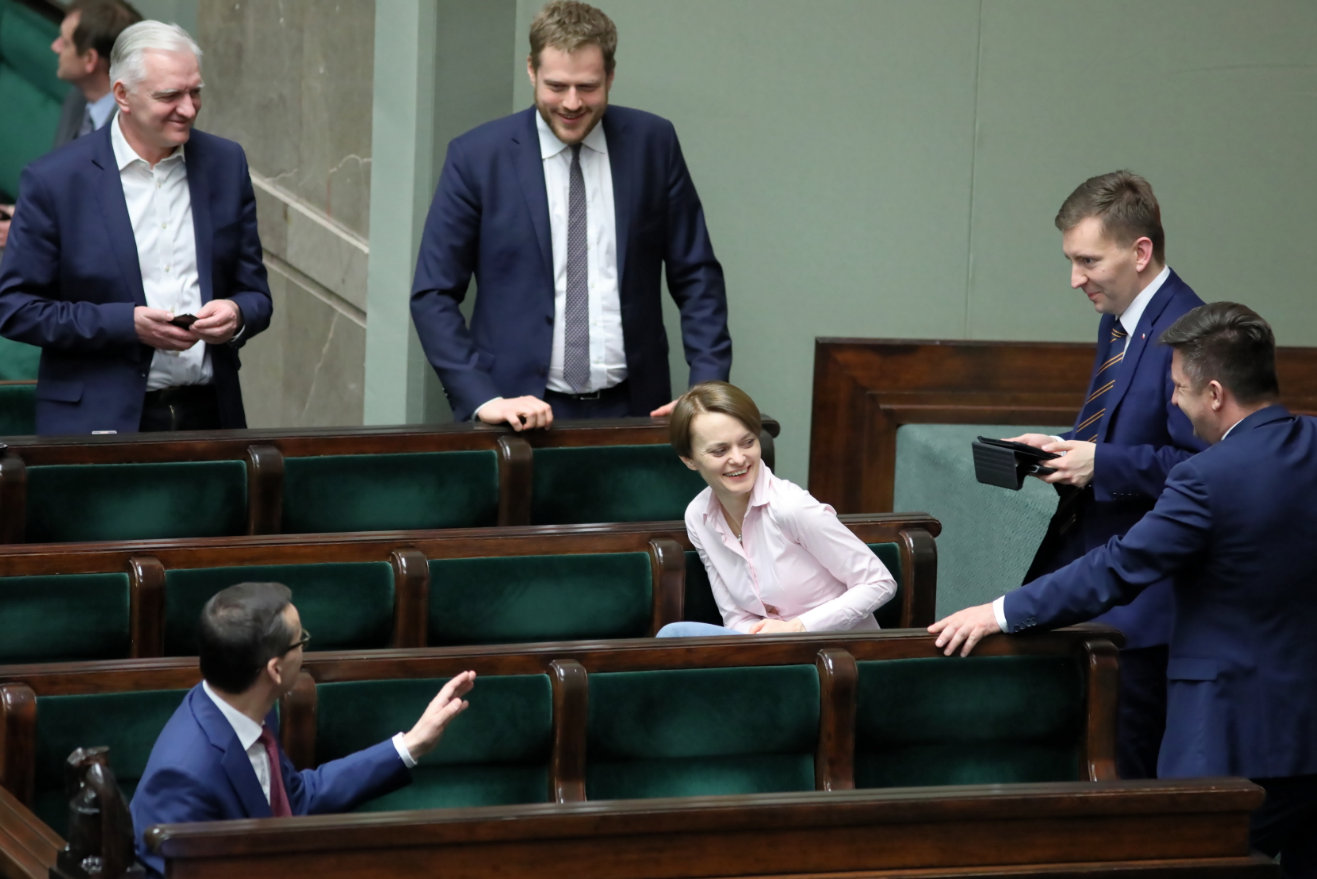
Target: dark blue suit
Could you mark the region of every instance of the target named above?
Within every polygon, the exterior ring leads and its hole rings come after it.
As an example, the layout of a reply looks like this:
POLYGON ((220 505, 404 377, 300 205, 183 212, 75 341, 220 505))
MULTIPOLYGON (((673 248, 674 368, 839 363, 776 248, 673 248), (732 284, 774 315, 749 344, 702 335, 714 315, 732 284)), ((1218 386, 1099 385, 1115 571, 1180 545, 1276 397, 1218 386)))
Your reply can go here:
MULTIPOLYGON (((138 340, 133 323, 134 306, 146 306, 137 249, 107 126, 31 163, 24 171, 7 255, 0 269, 0 335, 43 348, 38 375, 36 422, 39 434, 76 434, 99 430, 138 431, 153 350, 138 340)), ((245 156, 238 144, 194 130, 184 148, 202 303, 224 296, 239 304, 244 323, 242 342, 268 327, 272 306, 257 228, 255 202, 245 156)), ((222 427, 246 426, 238 378, 237 343, 209 346, 222 427)))
MULTIPOLYGON (((1025 583, 1062 566, 1124 533, 1151 509, 1171 468, 1203 447, 1187 418, 1171 402, 1173 387, 1170 377, 1171 348, 1157 344, 1160 334, 1185 313, 1203 302, 1173 271, 1142 312, 1137 327, 1125 327, 1130 336, 1123 360, 1115 370, 1115 386, 1105 396, 1107 414, 1099 424, 1092 483, 1083 490, 1060 486, 1058 507, 1025 579, 1025 583)), ((1172 614, 1170 583, 1166 581, 1150 586, 1129 605, 1114 608, 1096 620, 1120 629, 1127 640, 1122 656, 1117 737, 1117 764, 1123 778, 1153 776, 1165 707, 1165 646, 1169 638, 1172 614)), ((1106 314, 1100 320, 1093 376, 1107 360, 1114 315, 1106 314)), ((1076 438, 1073 429, 1064 438, 1076 438)))
MULTIPOLYGON (((533 108, 480 126, 452 141, 424 230, 410 305, 421 342, 443 385, 456 419, 467 420, 478 406, 495 397, 544 396, 551 353, 554 315, 553 259, 543 165, 533 108), (469 328, 459 308, 474 273, 479 288, 469 328)), ((642 415, 671 400, 667 342, 662 320, 660 273, 666 268, 668 288, 679 308, 691 383, 729 377, 731 358, 724 280, 707 234, 702 208, 671 123, 652 114, 611 105, 603 118, 614 193, 619 289, 631 415, 642 415)))
MULTIPOLYGON (((158 736, 130 805, 138 858, 158 874, 163 872, 163 860, 144 848, 143 833, 155 824, 271 817, 271 811, 248 756, 227 720, 198 683, 188 694, 158 736)), ((411 775, 390 740, 377 745, 311 770, 298 772, 280 748, 280 764, 293 816, 348 811, 359 803, 410 783, 411 775)), ((272 710, 265 725, 277 731, 277 716, 272 710)))
POLYGON ((1054 573, 1006 595, 1004 609, 1009 631, 1072 623, 1129 600, 1169 578, 1173 581, 1175 623, 1170 641, 1166 727, 1158 762, 1159 777, 1234 775, 1269 778, 1317 774, 1317 554, 1317 519, 1312 506, 1317 493, 1317 421, 1294 417, 1282 406, 1269 406, 1243 419, 1223 441, 1173 468, 1155 507, 1124 535, 1054 573))

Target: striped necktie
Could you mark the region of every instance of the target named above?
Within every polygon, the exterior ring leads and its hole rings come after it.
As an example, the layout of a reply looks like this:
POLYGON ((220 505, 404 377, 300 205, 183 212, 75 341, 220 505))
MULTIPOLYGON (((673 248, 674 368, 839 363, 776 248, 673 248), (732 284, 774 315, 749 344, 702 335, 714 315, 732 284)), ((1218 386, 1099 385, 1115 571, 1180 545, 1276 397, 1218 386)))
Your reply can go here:
POLYGON ((1081 411, 1073 432, 1074 438, 1091 442, 1097 441, 1102 420, 1106 413, 1105 396, 1114 388, 1116 375, 1115 368, 1123 359, 1127 334, 1117 318, 1112 324, 1111 333, 1106 346, 1106 358, 1098 368, 1093 380, 1089 395, 1081 411))
POLYGON ((589 323, 587 217, 586 196, 580 159, 581 143, 571 146, 572 156, 569 174, 569 204, 566 271, 566 292, 564 312, 564 380, 576 393, 588 391, 590 376, 590 330, 589 323))

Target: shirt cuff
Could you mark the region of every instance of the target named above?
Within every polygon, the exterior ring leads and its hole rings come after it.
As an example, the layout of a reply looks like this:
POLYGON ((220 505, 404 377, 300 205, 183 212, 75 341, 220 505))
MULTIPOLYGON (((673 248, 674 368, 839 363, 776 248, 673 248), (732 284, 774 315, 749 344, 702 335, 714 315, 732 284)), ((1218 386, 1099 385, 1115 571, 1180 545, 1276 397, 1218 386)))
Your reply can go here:
POLYGON ((417 765, 417 761, 413 758, 406 746, 403 733, 399 732, 392 738, 392 742, 400 758, 407 768, 411 769, 417 765))
POLYGON ((480 420, 479 415, 480 410, 490 403, 503 398, 501 397, 496 397, 488 400, 476 407, 472 414, 471 419, 472 422, 476 422, 480 420))
POLYGON ((1004 605, 1005 595, 999 597, 992 602, 992 607, 998 626, 1002 632, 1009 632, 1006 617, 1004 611, 1004 605))

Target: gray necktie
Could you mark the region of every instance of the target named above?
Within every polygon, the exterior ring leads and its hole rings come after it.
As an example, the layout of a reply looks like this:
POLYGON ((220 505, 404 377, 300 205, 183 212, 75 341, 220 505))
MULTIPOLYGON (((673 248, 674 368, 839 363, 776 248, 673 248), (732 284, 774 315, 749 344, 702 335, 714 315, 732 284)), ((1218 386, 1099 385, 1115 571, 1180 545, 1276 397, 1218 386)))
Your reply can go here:
POLYGON ((570 170, 566 276, 566 299, 564 313, 564 380, 577 392, 587 392, 590 375, 587 223, 585 190, 580 161, 581 144, 572 145, 572 160, 570 170))
POLYGON ((89 107, 84 110, 83 117, 77 135, 79 137, 89 134, 94 130, 94 125, 90 109, 89 107))

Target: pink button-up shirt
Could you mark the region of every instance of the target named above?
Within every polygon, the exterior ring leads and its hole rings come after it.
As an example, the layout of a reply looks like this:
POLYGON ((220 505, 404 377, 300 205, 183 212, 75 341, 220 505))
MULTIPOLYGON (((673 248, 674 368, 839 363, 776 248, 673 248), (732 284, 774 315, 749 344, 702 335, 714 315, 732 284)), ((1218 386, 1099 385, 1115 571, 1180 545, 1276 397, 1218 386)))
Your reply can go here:
POLYGON ((742 526, 742 540, 736 539, 711 488, 706 488, 688 505, 685 516, 686 529, 705 566, 725 626, 744 632, 761 619, 800 620, 808 631, 878 630, 872 611, 892 598, 897 588, 893 577, 873 552, 839 521, 833 509, 791 482, 775 477, 761 461, 742 526))

